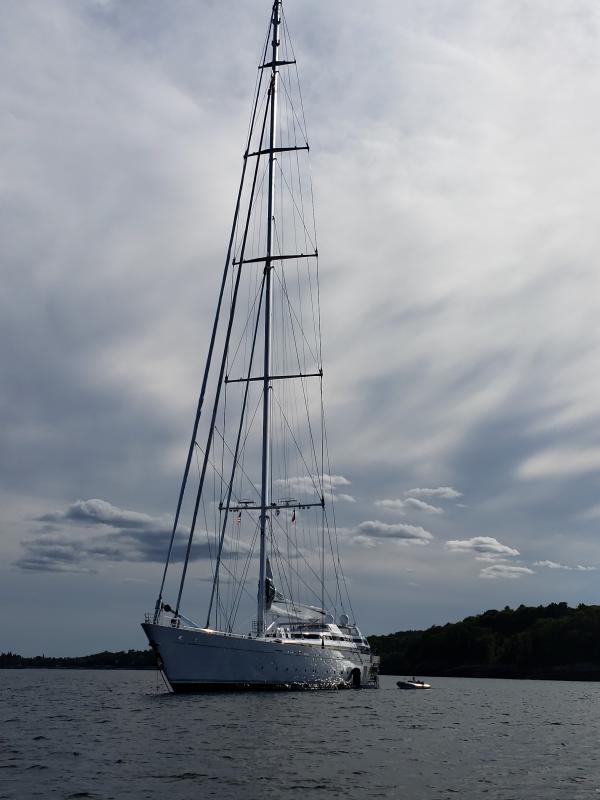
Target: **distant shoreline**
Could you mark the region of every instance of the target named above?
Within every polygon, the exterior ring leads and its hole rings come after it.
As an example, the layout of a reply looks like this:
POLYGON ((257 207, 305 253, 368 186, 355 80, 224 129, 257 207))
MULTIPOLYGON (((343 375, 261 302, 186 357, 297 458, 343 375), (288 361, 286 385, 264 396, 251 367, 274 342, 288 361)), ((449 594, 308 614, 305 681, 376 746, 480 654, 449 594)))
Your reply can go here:
POLYGON ((149 648, 144 650, 133 650, 113 652, 108 651, 79 657, 48 657, 44 656, 26 657, 13 653, 0 653, 0 669, 22 669, 31 668, 60 669, 100 669, 104 670, 119 669, 156 669, 155 655, 149 648))

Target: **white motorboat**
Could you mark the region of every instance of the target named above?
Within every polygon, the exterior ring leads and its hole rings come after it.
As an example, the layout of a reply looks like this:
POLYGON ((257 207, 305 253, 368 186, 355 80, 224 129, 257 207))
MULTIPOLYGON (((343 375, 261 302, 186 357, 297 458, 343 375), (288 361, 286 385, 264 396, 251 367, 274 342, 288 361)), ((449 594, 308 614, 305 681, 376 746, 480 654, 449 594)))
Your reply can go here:
POLYGON ((412 690, 416 690, 431 689, 431 685, 422 681, 418 680, 413 677, 412 679, 403 681, 397 681, 397 686, 401 689, 412 690))
POLYGON ((168 550, 154 612, 147 615, 142 627, 174 692, 231 689, 357 687, 377 686, 378 660, 354 621, 341 564, 333 506, 337 487, 348 481, 331 473, 323 408, 319 268, 308 158, 309 148, 295 57, 281 0, 274 0, 259 69, 236 204, 203 378, 168 550), (204 625, 183 614, 203 602, 207 607, 204 625), (188 579, 197 565, 210 565, 210 575, 188 579))

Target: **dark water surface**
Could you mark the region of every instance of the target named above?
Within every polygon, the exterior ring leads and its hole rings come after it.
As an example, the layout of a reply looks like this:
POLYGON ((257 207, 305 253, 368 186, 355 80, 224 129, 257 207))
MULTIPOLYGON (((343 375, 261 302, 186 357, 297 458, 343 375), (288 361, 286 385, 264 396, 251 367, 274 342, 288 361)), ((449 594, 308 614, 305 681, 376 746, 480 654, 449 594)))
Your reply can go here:
POLYGON ((445 798, 554 799, 600 798, 600 684, 434 678, 431 692, 398 691, 393 677, 383 677, 380 690, 210 695, 169 695, 152 671, 1 670, 0 701, 0 799, 61 798, 200 800, 205 797, 280 800, 291 798, 400 798, 422 800, 445 798))

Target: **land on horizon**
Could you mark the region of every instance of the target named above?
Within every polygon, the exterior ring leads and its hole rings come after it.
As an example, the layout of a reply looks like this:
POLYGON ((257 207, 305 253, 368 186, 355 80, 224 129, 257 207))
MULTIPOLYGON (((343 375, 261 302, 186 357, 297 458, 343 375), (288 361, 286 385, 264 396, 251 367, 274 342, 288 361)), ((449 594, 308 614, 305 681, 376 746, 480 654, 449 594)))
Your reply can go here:
MULTIPOLYGON (((416 674, 432 676, 588 680, 600 681, 600 606, 580 604, 576 609, 563 602, 535 607, 521 605, 517 609, 490 610, 455 623, 431 627, 425 630, 412 630, 368 637, 372 647, 381 657, 381 674, 416 674)), ((155 669, 154 654, 148 650, 109 651, 78 657, 24 657, 10 652, 0 653, 0 668, 125 669, 155 669)))

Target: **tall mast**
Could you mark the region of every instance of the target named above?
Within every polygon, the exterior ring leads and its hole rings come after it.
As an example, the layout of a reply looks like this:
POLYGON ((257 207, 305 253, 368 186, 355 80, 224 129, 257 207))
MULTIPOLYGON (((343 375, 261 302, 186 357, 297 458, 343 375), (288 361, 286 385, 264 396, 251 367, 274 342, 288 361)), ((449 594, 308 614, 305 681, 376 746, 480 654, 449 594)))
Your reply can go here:
POLYGON ((270 99, 270 115, 268 183, 267 226, 267 247, 265 267, 265 313, 263 391, 262 460, 261 486, 260 541, 260 555, 257 620, 257 636, 263 635, 265 628, 265 585, 267 533, 270 522, 268 510, 271 502, 270 492, 270 410, 272 389, 271 372, 272 307, 272 255, 274 219, 274 152, 276 141, 276 127, 278 76, 279 35, 281 0, 274 0, 271 26, 273 38, 272 43, 271 79, 269 91, 270 99))

